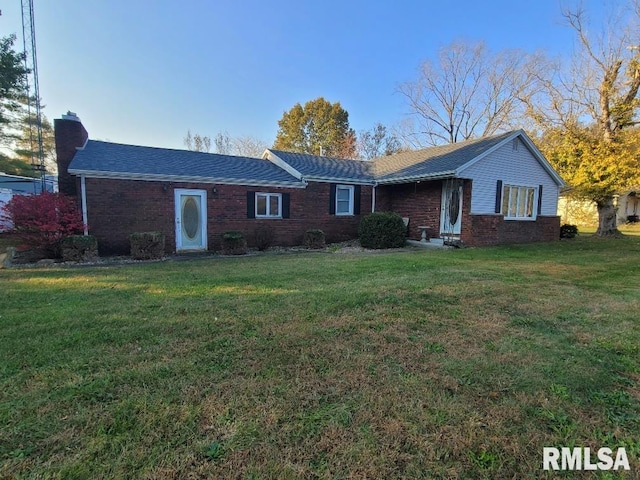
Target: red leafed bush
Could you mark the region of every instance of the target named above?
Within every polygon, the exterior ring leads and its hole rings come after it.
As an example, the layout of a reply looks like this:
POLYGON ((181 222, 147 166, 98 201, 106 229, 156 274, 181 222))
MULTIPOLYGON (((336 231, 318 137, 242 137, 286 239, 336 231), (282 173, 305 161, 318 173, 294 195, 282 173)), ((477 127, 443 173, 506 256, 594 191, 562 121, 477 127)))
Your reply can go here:
POLYGON ((0 214, 4 219, 9 221, 13 226, 12 230, 23 243, 25 248, 36 250, 47 256, 60 257, 60 244, 63 238, 83 232, 84 226, 81 214, 73 198, 57 193, 44 192, 37 195, 16 195, 1 209, 0 214))

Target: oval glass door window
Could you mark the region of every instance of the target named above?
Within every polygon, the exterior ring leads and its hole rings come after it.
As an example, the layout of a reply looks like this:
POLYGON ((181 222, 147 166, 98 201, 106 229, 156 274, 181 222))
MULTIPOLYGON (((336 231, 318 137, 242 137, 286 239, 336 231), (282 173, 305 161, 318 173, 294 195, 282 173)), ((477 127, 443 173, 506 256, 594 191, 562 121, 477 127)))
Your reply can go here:
POLYGON ((449 220, 451 225, 455 225, 458 221, 460 202, 460 197, 459 192, 456 187, 453 191, 452 189, 449 205, 449 220))
POLYGON ((200 227, 200 217, 198 205, 193 197, 188 197, 184 203, 182 214, 182 224, 186 237, 191 240, 195 239, 198 234, 200 227))

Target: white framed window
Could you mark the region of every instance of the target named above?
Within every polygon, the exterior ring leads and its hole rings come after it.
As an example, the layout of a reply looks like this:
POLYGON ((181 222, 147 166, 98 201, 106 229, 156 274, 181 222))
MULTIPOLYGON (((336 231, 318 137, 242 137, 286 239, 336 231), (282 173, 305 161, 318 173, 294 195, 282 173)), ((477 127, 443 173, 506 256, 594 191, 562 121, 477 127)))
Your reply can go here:
POLYGON ((282 194, 255 192, 255 218, 282 218, 282 194))
POLYGON ((535 187, 514 185, 504 185, 502 196, 502 213, 507 220, 535 220, 536 216, 537 188, 535 187))
POLYGON ((354 186, 342 185, 336 185, 335 206, 335 215, 354 215, 354 186))

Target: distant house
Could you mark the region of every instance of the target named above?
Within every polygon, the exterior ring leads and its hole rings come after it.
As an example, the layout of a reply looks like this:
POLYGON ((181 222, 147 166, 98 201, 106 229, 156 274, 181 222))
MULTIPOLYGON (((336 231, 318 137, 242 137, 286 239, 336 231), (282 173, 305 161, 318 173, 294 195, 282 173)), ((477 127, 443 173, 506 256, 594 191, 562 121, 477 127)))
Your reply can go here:
POLYGON ((562 224, 570 224, 582 227, 588 227, 598 225, 598 212, 595 202, 573 198, 566 192, 561 192, 559 197, 558 206, 558 215, 560 216, 562 224))
POLYGON ((620 194, 617 200, 617 221, 618 225, 629 223, 636 223, 640 221, 640 186, 636 186, 620 194))
MULTIPOLYGON (((558 211, 562 223, 567 223, 582 226, 594 226, 598 225, 598 210, 595 202, 587 200, 576 199, 561 193, 559 198, 558 211)), ((616 223, 618 226, 631 223, 636 223, 640 221, 640 186, 636 186, 622 192, 618 195, 614 195, 614 204, 616 207, 616 223)))
POLYGON ((361 216, 374 211, 393 211, 409 219, 409 237, 420 238, 421 227, 426 227, 432 237, 458 240, 467 245, 492 245, 505 243, 554 240, 559 237, 558 190, 564 183, 525 133, 519 130, 492 137, 384 157, 368 162, 294 153, 267 149, 261 159, 92 141, 77 116, 70 114, 54 121, 60 191, 77 197, 92 234, 97 235, 102 253, 126 252, 129 247, 128 235, 134 232, 156 230, 165 233, 167 252, 218 249, 223 232, 233 230, 243 231, 251 245, 257 227, 268 225, 273 229, 275 245, 299 245, 306 230, 318 228, 324 231, 329 242, 356 238, 361 216))
POLYGON ((44 189, 51 192, 57 191, 57 180, 55 176, 47 175, 44 180, 39 177, 37 178, 7 174, 0 171, 0 189, 9 190, 13 194, 22 194, 24 195, 41 193, 44 189))
MULTIPOLYGON (((4 188, 0 188, 0 209, 7 203, 10 201, 13 196, 13 194, 11 190, 4 188)), ((12 224, 4 218, 1 210, 0 211, 0 232, 4 232, 12 228, 12 224)))
MULTIPOLYGON (((41 193, 44 189, 51 192, 57 191, 57 179, 53 176, 46 176, 44 179, 14 175, 12 175, 0 172, 0 208, 11 200, 14 195, 28 195, 41 193)), ((0 217, 0 232, 8 230, 11 226, 0 217)))

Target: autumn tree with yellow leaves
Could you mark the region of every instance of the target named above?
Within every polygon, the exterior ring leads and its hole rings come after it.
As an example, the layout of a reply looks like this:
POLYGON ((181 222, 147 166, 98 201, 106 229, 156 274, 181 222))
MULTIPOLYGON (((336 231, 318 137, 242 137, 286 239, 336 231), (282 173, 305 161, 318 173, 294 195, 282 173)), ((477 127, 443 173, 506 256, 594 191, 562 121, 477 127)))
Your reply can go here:
POLYGON ((597 235, 606 236, 619 234, 616 223, 614 196, 640 181, 640 131, 637 126, 640 103, 638 96, 640 83, 640 1, 636 0, 611 14, 603 30, 590 23, 587 13, 581 6, 564 12, 565 19, 576 35, 576 52, 572 61, 551 77, 543 79, 543 94, 528 101, 528 113, 538 124, 540 133, 539 142, 541 150, 571 187, 570 196, 594 201, 597 206, 599 221, 597 235))

